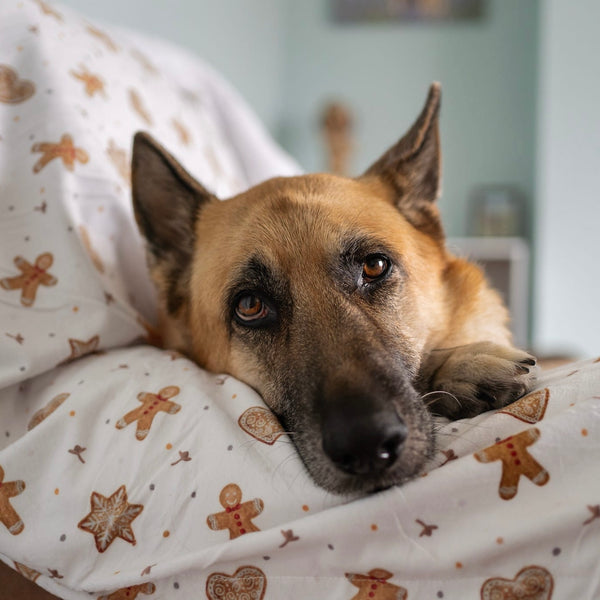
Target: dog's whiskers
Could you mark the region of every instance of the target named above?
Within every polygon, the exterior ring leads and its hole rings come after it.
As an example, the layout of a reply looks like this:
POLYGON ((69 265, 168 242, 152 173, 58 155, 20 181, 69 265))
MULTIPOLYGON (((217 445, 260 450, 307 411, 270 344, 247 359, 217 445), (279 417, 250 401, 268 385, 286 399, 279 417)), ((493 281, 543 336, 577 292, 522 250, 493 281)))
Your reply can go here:
POLYGON ((293 432, 284 431, 280 432, 291 439, 287 439, 282 437, 278 437, 275 441, 274 443, 278 445, 286 445, 295 446, 295 445, 292 438, 298 432, 291 431, 293 432))
POLYGON ((297 457, 297 453, 295 452, 290 454, 282 460, 278 464, 273 471, 271 475, 272 479, 273 479, 277 476, 277 472, 295 458, 297 457))
MULTIPOLYGON (((254 447, 260 443, 264 443, 263 441, 253 437, 250 439, 248 439, 239 444, 240 449, 248 450, 251 446, 254 447)), ((273 442, 279 445, 283 445, 294 446, 294 443, 292 439, 287 439, 279 437, 273 442)), ((291 438, 298 432, 293 432, 281 431, 282 434, 284 434, 290 438, 291 438)))
POLYGON ((248 439, 239 445, 240 450, 241 449, 249 449, 251 445, 252 446, 253 446, 257 445, 260 441, 261 440, 255 439, 248 439))
MULTIPOLYGON (((442 431, 443 428, 449 424, 434 425, 434 430, 437 436, 452 439, 456 442, 460 442, 458 447, 462 448, 460 456, 479 450, 486 445, 494 442, 491 438, 485 443, 480 439, 468 439, 465 434, 476 429, 485 432, 495 432, 495 427, 485 423, 470 423, 468 427, 462 431, 454 432, 450 430, 442 431)), ((436 451, 442 451, 439 447, 436 451)))
MULTIPOLYGON (((422 401, 429 396, 435 394, 443 394, 451 397, 458 405, 458 406, 462 408, 462 404, 457 396, 449 392, 442 390, 435 390, 425 394, 421 396, 422 401)), ((427 407, 435 403, 439 399, 435 398, 426 402, 425 404, 427 407)))
POLYGON ((448 421, 439 415, 437 415, 433 414, 434 419, 436 418, 440 418, 444 419, 443 422, 434 422, 433 426, 433 430, 436 434, 442 430, 442 429, 448 425, 448 421))

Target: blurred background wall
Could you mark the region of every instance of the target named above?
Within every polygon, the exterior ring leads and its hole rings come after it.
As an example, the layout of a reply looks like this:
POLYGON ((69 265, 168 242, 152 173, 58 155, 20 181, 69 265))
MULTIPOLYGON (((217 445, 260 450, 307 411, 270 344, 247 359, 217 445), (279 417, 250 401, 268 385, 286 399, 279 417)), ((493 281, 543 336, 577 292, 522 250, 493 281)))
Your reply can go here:
POLYGON ((327 100, 342 100, 352 111, 355 125, 352 173, 359 173, 402 134, 419 111, 431 80, 443 83, 442 132, 444 178, 441 207, 449 236, 468 234, 473 192, 480 186, 511 186, 518 192, 530 217, 524 235, 532 252, 530 336, 535 351, 588 357, 600 353, 600 182, 600 83, 599 72, 600 38, 595 31, 600 20, 599 0, 486 0, 482 19, 436 23, 336 23, 331 17, 330 0, 106 0, 62 0, 87 15, 171 39, 204 57, 238 88, 274 136, 307 170, 323 170, 326 163, 319 128, 320 113, 327 100))
POLYGON ((569 348, 576 354, 591 355, 600 353, 600 37, 597 32, 600 21, 600 2, 596 0, 579 0, 575 3, 564 0, 544 0, 541 18, 541 41, 539 49, 538 130, 536 149, 537 159, 535 241, 536 266, 534 283, 533 340, 538 347, 553 350, 569 348))
POLYGON ((289 3, 287 45, 288 67, 284 74, 284 144, 310 171, 322 166, 322 151, 316 131, 315 110, 326 98, 340 98, 353 108, 357 121, 355 169, 359 173, 401 136, 421 110, 430 82, 441 81, 443 90, 441 129, 443 160, 443 199, 441 205, 448 235, 465 235, 465 213, 470 193, 476 184, 506 182, 517 184, 530 199, 534 193, 534 163, 536 66, 538 30, 538 0, 494 0, 488 3, 482 20, 431 24, 411 23, 335 24, 328 16, 327 3, 322 0, 303 0, 289 3))

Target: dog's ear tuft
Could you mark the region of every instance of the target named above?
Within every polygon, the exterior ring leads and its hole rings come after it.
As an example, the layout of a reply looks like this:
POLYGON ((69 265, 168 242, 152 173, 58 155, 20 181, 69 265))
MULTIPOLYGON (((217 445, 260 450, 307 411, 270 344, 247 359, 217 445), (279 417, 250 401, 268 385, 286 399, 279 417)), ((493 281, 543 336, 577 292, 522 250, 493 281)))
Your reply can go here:
POLYGON ((441 174, 441 160, 439 136, 439 115, 441 96, 441 87, 439 83, 433 83, 430 87, 426 102, 421 113, 408 132, 364 173, 364 177, 377 176, 392 188, 397 207, 415 227, 437 238, 443 238, 443 233, 435 200, 439 197, 441 174))
POLYGON ((192 259, 195 243, 195 228, 198 212, 203 204, 215 198, 187 173, 181 165, 157 142, 147 133, 139 132, 134 136, 132 159, 132 190, 134 214, 139 228, 147 243, 151 269, 157 269, 163 285, 169 312, 175 312, 184 300, 182 288, 183 281, 192 259))

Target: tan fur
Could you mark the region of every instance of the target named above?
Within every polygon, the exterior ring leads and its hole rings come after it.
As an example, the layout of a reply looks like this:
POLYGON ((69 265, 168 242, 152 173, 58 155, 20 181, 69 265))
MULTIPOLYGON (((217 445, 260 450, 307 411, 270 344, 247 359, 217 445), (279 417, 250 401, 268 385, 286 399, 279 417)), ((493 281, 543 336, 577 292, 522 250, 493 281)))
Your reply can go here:
POLYGON ((324 174, 272 179, 222 203, 189 176, 171 155, 145 134, 136 135, 133 157, 133 190, 136 218, 148 242, 150 269, 160 294, 165 344, 184 352, 209 371, 230 373, 255 388, 283 423, 294 430, 293 440, 314 480, 335 492, 367 491, 399 483, 417 474, 434 446, 429 409, 451 418, 470 416, 505 404, 532 387, 534 359, 511 346, 507 312, 478 267, 447 252, 436 201, 439 192, 441 165, 438 125, 440 88, 433 84, 422 113, 406 135, 360 177, 353 179, 324 174), (393 448, 402 454, 391 469, 378 463, 378 473, 355 474, 341 458, 329 459, 331 441, 346 427, 359 427, 364 412, 366 437, 387 428, 381 421, 387 413, 395 424, 394 441, 401 431, 402 444, 393 448), (249 296, 260 298, 270 317, 254 327, 236 317, 236 299, 249 296), (365 260, 379 256, 388 267, 380 281, 363 280, 365 260), (345 398, 359 419, 340 426, 336 411, 345 414, 345 398))
MULTIPOLYGON (((196 255, 204 258, 194 262, 191 285, 194 292, 190 314, 191 347, 185 348, 199 363, 213 371, 228 371, 232 366, 231 349, 227 341, 218 305, 213 299, 223 295, 227 280, 222 274, 233 271, 249 248, 260 248, 275 259, 298 285, 299 293, 305 295, 314 293, 314 280, 323 279, 321 248, 310 244, 311 237, 316 236, 333 248, 337 247, 339 231, 359 231, 376 234, 405 258, 413 280, 419 281, 424 285, 409 291, 415 298, 410 304, 414 312, 406 320, 404 333, 414 340, 418 354, 426 344, 431 329, 445 329, 448 325, 448 315, 440 289, 446 259, 444 251, 426 235, 418 233, 405 220, 400 220, 384 189, 374 181, 348 180, 327 175, 317 174, 297 178, 273 179, 223 203, 212 203, 204 207, 196 230, 198 242, 196 255), (277 200, 283 196, 299 209, 292 224, 280 220, 281 212, 287 209, 277 200), (311 213, 312 208, 318 209, 322 215, 318 223, 311 213), (381 232, 381 222, 388 222, 390 226, 381 232), (369 198, 369 208, 365 207, 364 198, 369 198), (277 248, 272 246, 272 240, 278 240, 277 248), (212 340, 208 348, 205 342, 206 338, 212 340)), ((310 300, 319 309, 325 304, 317 296, 310 300)), ((238 359, 237 368, 243 368, 238 359)))
MULTIPOLYGON (((429 237, 398 218, 386 189, 373 179, 353 180, 318 174, 295 178, 273 179, 227 201, 206 206, 197 225, 197 256, 204 257, 193 264, 192 289, 197 290, 190 308, 190 321, 179 326, 174 319, 165 324, 167 339, 179 341, 178 349, 190 353, 197 362, 211 371, 245 373, 245 360, 232 355, 215 297, 222 297, 227 281, 222 274, 232 271, 249 248, 261 247, 274 252, 286 271, 299 280, 319 277, 320 258, 307 241, 313 234, 321 237, 334 236, 329 223, 376 233, 406 259, 411 282, 420 283, 409 290, 411 313, 405 313, 403 334, 410 338, 418 355, 427 354, 431 349, 469 344, 483 339, 510 346, 510 333, 507 328, 508 314, 497 293, 489 287, 480 268, 473 264, 453 256, 429 237), (306 211, 294 225, 293 231, 278 221, 277 198, 283 196, 297 202, 306 211), (326 211, 328 222, 323 231, 310 231, 313 224, 306 218, 311 206, 317 206, 326 211), (180 343, 186 336, 181 330, 190 332, 190 344, 180 343), (270 248, 270 241, 278 240, 278 248, 270 248), (319 199, 323 195, 328 199, 324 208, 319 199), (391 225, 381 232, 381 222, 391 225), (364 198, 369 198, 369 207, 365 207, 364 198), (256 222, 262 223, 260 229, 254 229, 256 222)), ((312 300, 317 307, 324 303, 317 297, 312 300)), ((252 383, 260 390, 260 382, 252 383)))

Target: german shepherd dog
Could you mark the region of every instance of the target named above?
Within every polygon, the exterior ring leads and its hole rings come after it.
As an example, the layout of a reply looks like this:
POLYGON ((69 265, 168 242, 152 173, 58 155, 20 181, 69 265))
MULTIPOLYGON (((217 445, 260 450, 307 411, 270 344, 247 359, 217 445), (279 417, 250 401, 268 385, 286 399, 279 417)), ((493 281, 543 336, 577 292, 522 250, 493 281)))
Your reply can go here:
POLYGON ((158 289, 165 346, 180 350, 209 371, 229 373, 257 390, 291 437, 310 475, 322 488, 338 494, 364 494, 400 484, 418 475, 435 450, 433 414, 457 420, 504 406, 529 390, 535 378, 534 357, 511 346, 507 312, 477 266, 448 254, 436 202, 440 183, 439 113, 440 86, 433 84, 422 112, 408 132, 361 176, 353 179, 324 174, 271 179, 222 202, 189 175, 166 150, 145 133, 135 134, 132 163, 133 204, 136 220, 145 239, 151 275, 158 289))

